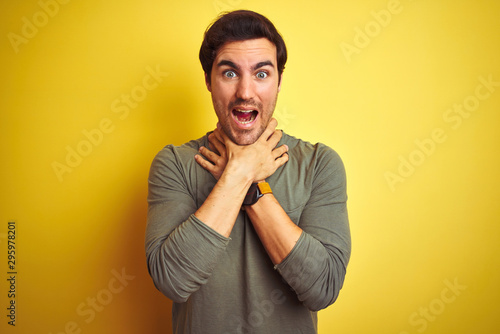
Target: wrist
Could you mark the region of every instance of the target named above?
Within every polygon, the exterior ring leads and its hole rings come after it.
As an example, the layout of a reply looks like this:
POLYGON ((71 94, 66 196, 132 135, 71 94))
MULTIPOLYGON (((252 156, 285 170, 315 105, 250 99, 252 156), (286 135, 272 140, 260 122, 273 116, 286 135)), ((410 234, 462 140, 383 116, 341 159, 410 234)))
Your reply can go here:
POLYGON ((256 175, 253 171, 248 169, 247 165, 243 163, 239 163, 229 160, 225 168, 224 173, 227 177, 235 180, 239 180, 245 182, 253 183, 256 175))
POLYGON ((260 198, 267 194, 272 194, 272 191, 269 184, 268 183, 264 181, 259 181, 261 182, 254 183, 250 186, 242 205, 243 207, 248 206, 254 205, 260 198))
POLYGON ((241 191, 241 193, 246 193, 251 185, 253 181, 250 177, 246 176, 239 175, 235 173, 231 173, 230 171, 226 169, 221 176, 219 180, 221 184, 232 188, 238 192, 241 191))

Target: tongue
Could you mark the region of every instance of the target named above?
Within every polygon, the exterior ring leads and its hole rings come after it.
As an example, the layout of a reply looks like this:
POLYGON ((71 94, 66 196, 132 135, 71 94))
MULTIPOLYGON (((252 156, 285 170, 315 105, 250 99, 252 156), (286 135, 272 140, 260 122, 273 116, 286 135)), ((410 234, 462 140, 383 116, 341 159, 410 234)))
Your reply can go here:
POLYGON ((239 121, 243 122, 247 122, 250 121, 253 115, 253 112, 245 112, 235 111, 235 115, 239 121))

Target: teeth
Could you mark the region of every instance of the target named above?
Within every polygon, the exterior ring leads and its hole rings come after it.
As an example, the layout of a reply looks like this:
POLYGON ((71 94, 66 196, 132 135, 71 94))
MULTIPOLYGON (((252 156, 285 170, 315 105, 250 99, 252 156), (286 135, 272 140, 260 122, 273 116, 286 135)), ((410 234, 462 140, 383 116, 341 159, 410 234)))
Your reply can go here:
POLYGON ((251 123, 254 119, 252 116, 252 119, 248 121, 244 121, 236 120, 241 124, 247 124, 251 123))
POLYGON ((249 120, 242 120, 237 116, 235 117, 237 122, 244 125, 244 124, 248 124, 254 121, 255 119, 255 115, 253 114, 254 110, 247 110, 235 109, 236 112, 248 115, 248 114, 252 114, 251 115, 249 120))

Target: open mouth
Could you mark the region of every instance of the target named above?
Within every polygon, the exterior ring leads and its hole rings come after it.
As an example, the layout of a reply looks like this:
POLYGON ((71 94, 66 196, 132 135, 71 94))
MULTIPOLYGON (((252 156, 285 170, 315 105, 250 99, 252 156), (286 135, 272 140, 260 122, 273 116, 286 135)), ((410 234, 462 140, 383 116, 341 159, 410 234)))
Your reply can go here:
POLYGON ((256 118, 258 114, 258 110, 249 110, 237 109, 233 109, 232 111, 233 117, 239 124, 246 125, 252 123, 256 118))

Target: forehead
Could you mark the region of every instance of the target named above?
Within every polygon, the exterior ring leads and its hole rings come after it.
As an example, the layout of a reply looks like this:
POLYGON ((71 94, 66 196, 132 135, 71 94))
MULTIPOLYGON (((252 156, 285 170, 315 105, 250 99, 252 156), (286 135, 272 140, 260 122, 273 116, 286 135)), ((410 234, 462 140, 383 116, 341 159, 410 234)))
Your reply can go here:
POLYGON ((218 64, 221 60, 229 60, 237 64, 243 65, 246 64, 252 64, 264 61, 271 61, 276 67, 277 55, 276 46, 266 38, 260 38, 256 39, 252 39, 240 41, 233 41, 225 43, 219 50, 213 64, 218 64))

